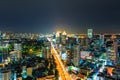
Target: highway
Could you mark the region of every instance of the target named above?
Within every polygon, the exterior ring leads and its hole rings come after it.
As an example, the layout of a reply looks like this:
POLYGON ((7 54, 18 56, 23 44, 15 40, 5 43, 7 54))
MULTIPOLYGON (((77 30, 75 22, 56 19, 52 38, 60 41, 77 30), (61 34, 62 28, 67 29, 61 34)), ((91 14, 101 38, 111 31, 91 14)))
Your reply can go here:
POLYGON ((58 53, 57 52, 54 47, 54 46, 51 41, 50 38, 46 38, 49 39, 47 40, 51 42, 51 52, 54 58, 57 65, 56 65, 59 73, 60 79, 61 80, 72 80, 69 74, 66 70, 66 69, 61 60, 58 53))

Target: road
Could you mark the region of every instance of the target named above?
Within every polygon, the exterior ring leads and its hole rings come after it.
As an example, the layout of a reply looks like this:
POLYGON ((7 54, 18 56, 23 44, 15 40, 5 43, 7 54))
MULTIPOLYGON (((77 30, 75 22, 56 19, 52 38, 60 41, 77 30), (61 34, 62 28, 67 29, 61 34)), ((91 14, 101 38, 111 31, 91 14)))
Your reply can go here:
POLYGON ((60 80, 72 80, 69 74, 66 70, 66 69, 61 60, 58 53, 57 52, 54 47, 54 46, 51 41, 50 38, 46 38, 49 39, 47 40, 51 42, 51 52, 54 58, 57 65, 57 68, 60 76, 60 80))

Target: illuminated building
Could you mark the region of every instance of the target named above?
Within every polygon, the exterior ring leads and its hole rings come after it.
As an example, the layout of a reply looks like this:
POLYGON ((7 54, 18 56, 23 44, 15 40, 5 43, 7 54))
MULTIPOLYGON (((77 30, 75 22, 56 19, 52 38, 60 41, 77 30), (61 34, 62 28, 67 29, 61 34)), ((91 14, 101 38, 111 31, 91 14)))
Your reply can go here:
POLYGON ((6 69, 2 69, 0 72, 0 80, 10 80, 11 72, 11 71, 6 69))
POLYGON ((22 77, 18 77, 17 80, 22 80, 22 77))
POLYGON ((0 59, 1 62, 5 62, 6 59, 7 61, 8 57, 8 48, 3 46, 0 46, 0 57, 1 61, 0 59))
POLYGON ((28 76, 32 76, 32 73, 33 71, 31 67, 27 68, 27 74, 28 76))
POLYGON ((78 36, 75 36, 76 42, 76 44, 79 44, 79 40, 78 36))
POLYGON ((93 36, 93 29, 88 29, 87 33, 88 37, 88 38, 92 38, 93 36))
POLYGON ((23 79, 27 78, 27 75, 26 66, 24 66, 22 70, 22 78, 25 78, 23 79))
POLYGON ((77 63, 79 63, 80 55, 80 45, 74 45, 73 58, 73 62, 75 65, 76 66, 80 65, 77 63))
POLYGON ((14 50, 17 51, 17 57, 19 60, 22 56, 22 45, 20 44, 16 44, 18 43, 14 44, 14 50))
POLYGON ((21 52, 19 51, 11 51, 10 53, 10 57, 11 61, 15 61, 13 60, 18 61, 21 57, 21 52))
POLYGON ((104 45, 104 34, 101 34, 100 37, 100 46, 104 45))
POLYGON ((2 63, 2 52, 0 52, 0 63, 2 63))
POLYGON ((66 40, 67 36, 66 35, 62 35, 62 44, 66 44, 66 40))
POLYGON ((2 46, 2 32, 0 30, 0 46, 2 46))
POLYGON ((118 41, 117 40, 113 40, 113 44, 114 52, 115 59, 114 57, 114 62, 117 63, 118 59, 118 41))
POLYGON ((43 56, 45 59, 49 59, 51 56, 51 50, 50 46, 51 48, 51 43, 49 42, 44 42, 44 45, 46 46, 42 47, 43 51, 43 56))
POLYGON ((22 49, 22 45, 20 44, 15 43, 14 46, 14 50, 19 51, 17 50, 21 51, 22 49))
POLYGON ((61 34, 63 35, 67 35, 67 33, 65 31, 61 34))
POLYGON ((62 33, 58 31, 56 34, 56 42, 57 44, 61 44, 62 42, 62 33))

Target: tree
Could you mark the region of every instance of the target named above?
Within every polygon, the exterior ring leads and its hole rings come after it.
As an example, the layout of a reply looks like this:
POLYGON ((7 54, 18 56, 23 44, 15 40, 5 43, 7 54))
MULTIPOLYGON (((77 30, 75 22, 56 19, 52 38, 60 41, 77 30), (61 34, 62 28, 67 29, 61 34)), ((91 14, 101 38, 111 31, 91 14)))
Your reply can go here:
POLYGON ((58 80, 59 76, 58 71, 59 70, 55 69, 55 74, 56 80, 58 80))

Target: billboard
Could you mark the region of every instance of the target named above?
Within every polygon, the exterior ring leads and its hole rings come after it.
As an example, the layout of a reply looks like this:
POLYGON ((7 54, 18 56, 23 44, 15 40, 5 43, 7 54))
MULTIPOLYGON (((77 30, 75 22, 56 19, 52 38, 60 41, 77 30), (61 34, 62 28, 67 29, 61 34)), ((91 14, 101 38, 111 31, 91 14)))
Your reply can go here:
POLYGON ((81 51, 80 54, 80 58, 85 59, 87 59, 85 58, 90 56, 90 51, 81 51))
POLYGON ((66 60, 67 58, 67 54, 66 53, 62 53, 62 60, 66 60))
POLYGON ((88 29, 87 36, 88 34, 88 38, 92 38, 93 36, 93 29, 88 29))

